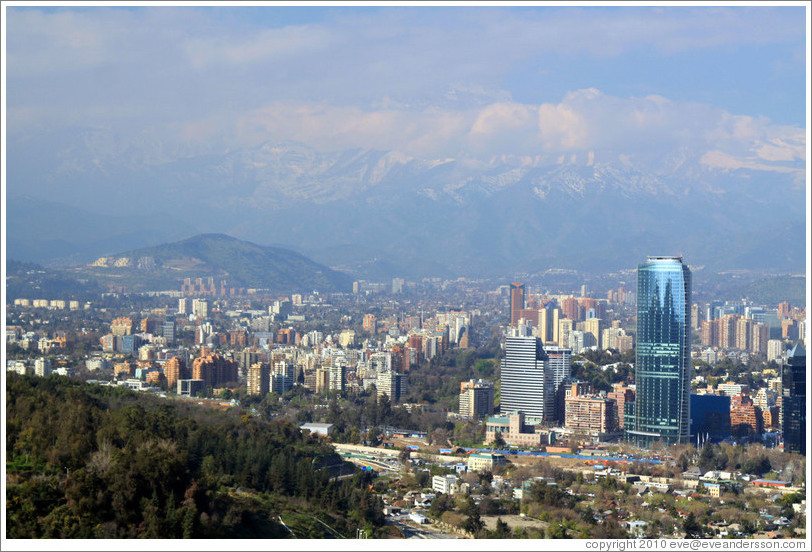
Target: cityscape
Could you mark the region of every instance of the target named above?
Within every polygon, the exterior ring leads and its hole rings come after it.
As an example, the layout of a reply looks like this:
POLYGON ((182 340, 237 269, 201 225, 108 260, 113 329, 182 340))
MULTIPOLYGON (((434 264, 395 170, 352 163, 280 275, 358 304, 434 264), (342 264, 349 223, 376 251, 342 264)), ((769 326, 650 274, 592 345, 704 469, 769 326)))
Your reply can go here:
MULTIPOLYGON (((637 269, 636 286, 626 281, 598 293, 586 284, 557 294, 520 282, 494 284, 484 281, 394 278, 390 282, 354 281, 346 292, 274 294, 230 287, 212 278, 184 278, 176 290, 104 293, 96 300, 9 298, 6 314, 7 386, 11 390, 8 423, 28 425, 12 414, 36 379, 54 377, 94 387, 89 396, 107 397, 126 388, 132 404, 169 404, 178 417, 185 409, 215 411, 244 423, 283 423, 335 450, 335 463, 322 468, 337 479, 353 473, 352 465, 368 480, 379 510, 355 530, 370 538, 582 538, 681 537, 798 538, 805 536, 806 412, 806 308, 785 302, 761 305, 746 300, 693 302, 694 276, 682 257, 649 256, 637 269)), ((12 471, 25 474, 32 444, 16 432, 9 449, 12 471)), ((298 537, 331 538, 329 530, 305 524, 288 511, 279 521, 298 537)), ((22 513, 16 508, 7 510, 13 520, 22 513)))
POLYGON ((8 78, 3 165, 3 436, 3 550, 28 550, 46 544, 136 550, 162 544, 183 549, 266 548, 283 539, 293 548, 408 549, 425 539, 450 549, 490 548, 494 538, 515 549, 615 549, 686 540, 807 549, 809 229, 807 2, 774 7, 543 6, 305 6, 36 6, 3 2, 4 78, 8 78))

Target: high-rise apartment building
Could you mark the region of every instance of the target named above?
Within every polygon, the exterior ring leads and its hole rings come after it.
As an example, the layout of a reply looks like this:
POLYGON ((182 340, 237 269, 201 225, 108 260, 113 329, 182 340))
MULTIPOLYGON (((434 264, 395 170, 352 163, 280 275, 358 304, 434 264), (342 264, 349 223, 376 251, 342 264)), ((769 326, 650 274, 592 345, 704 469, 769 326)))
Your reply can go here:
POLYGON ((657 440, 666 444, 690 443, 690 329, 691 273, 680 257, 662 256, 649 256, 646 262, 638 266, 636 375, 636 393, 632 424, 625 428, 627 438, 641 446, 649 446, 657 440))
POLYGON ((459 415, 474 418, 479 418, 492 415, 494 410, 494 406, 495 388, 493 383, 481 380, 472 380, 461 382, 461 390, 459 400, 459 415))
POLYGON ((208 317, 208 302, 204 300, 198 299, 194 299, 192 309, 193 307, 193 314, 198 317, 204 319, 208 317))
POLYGON ((329 390, 334 391, 342 392, 345 390, 347 367, 341 363, 335 362, 329 367, 329 390))
POLYGON ((560 347, 565 347, 565 348, 569 346, 569 336, 570 332, 574 330, 574 320, 565 318, 559 320, 558 338, 557 342, 560 347))
POLYGON ((785 452, 792 452, 805 455, 806 447, 806 351, 799 341, 792 350, 788 352, 787 363, 783 366, 782 383, 782 427, 785 452))
POLYGON ((633 403, 635 399, 635 394, 633 390, 626 387, 621 383, 613 384, 613 390, 607 394, 607 398, 613 400, 615 404, 613 408, 614 412, 614 417, 620 430, 625 429, 624 420, 625 404, 628 402, 633 403))
POLYGON ((544 344, 558 344, 559 323, 561 316, 561 309, 555 306, 551 303, 538 311, 538 334, 544 344))
POLYGON ((35 370, 34 372, 36 376, 43 377, 50 375, 52 371, 51 366, 51 360, 45 357, 35 359, 35 370))
POLYGON ((561 303, 562 312, 564 317, 574 322, 582 321, 581 310, 582 310, 577 299, 573 297, 566 297, 561 303))
POLYGON ((227 359, 218 354, 211 354, 207 351, 201 350, 201 356, 197 358, 193 361, 192 372, 192 379, 205 381, 206 387, 213 387, 238 380, 238 368, 237 363, 227 359))
POLYGON ((520 317, 520 311, 525 308, 525 283, 510 283, 510 322, 513 327, 517 324, 520 317))
POLYGON ((385 393, 393 404, 400 401, 407 393, 407 375, 395 373, 391 371, 385 371, 378 374, 376 384, 378 401, 385 393))
POLYGON ((754 323, 751 328, 750 348, 749 350, 757 354, 767 354, 767 344, 769 340, 769 327, 763 324, 758 323, 754 323))
POLYGON ((114 319, 111 323, 111 333, 115 336, 119 336, 132 335, 134 328, 134 324, 132 319, 128 317, 121 317, 114 319))
POLYGON ((783 361, 784 343, 781 339, 769 339, 767 345, 767 358, 768 362, 777 361, 780 365, 783 361))
POLYGON ((363 322, 363 327, 364 331, 375 334, 377 330, 377 317, 373 314, 369 313, 364 315, 363 322))
POLYGON ((186 366, 184 361, 177 357, 171 357, 164 364, 164 373, 166 380, 168 389, 175 389, 178 379, 186 379, 185 366, 186 366))
POLYGON ((321 367, 316 370, 315 389, 317 393, 323 393, 329 390, 330 378, 330 372, 328 368, 321 367))
POLYGON ((761 433, 763 428, 761 410, 748 395, 740 394, 731 397, 730 417, 731 419, 731 430, 734 436, 757 435, 761 433))
POLYGON ((246 377, 246 390, 249 395, 258 395, 263 397, 269 393, 270 389, 270 364, 262 362, 256 362, 248 367, 246 377))
POLYGON ((583 322, 583 332, 590 335, 588 346, 596 346, 599 350, 604 346, 601 341, 601 332, 603 328, 602 319, 594 317, 593 318, 589 318, 583 322))
POLYGON ((616 431, 617 427, 615 418, 614 401, 606 398, 591 396, 576 396, 565 399, 565 427, 576 432, 583 432, 591 434, 598 433, 607 433, 616 431))
POLYGON ((750 342, 752 331, 752 327, 753 323, 751 319, 745 318, 740 318, 736 320, 736 329, 734 343, 735 348, 742 350, 750 350, 750 342))
POLYGON ((523 412, 526 417, 542 421, 552 420, 555 416, 555 387, 553 375, 549 367, 549 359, 543 348, 541 340, 536 337, 526 337, 508 336, 505 343, 505 355, 501 369, 501 398, 500 407, 502 415, 512 413, 523 412))

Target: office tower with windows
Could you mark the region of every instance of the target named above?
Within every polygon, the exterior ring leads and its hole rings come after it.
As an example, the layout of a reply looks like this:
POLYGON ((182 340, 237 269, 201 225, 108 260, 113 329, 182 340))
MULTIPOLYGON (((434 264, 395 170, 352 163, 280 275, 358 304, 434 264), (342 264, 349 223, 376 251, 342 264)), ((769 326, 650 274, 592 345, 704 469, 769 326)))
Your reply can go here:
POLYGON ((505 353, 501 369, 500 411, 502 415, 523 412, 528 420, 537 421, 549 421, 555 418, 555 386, 553 374, 550 369, 548 356, 545 352, 541 340, 536 337, 525 337, 511 336, 506 338, 505 353))
POLYGON ((518 323, 520 317, 521 317, 520 313, 525 307, 525 283, 510 283, 510 315, 511 325, 514 326, 518 323))
POLYGON ((636 389, 633 423, 626 428, 627 438, 640 446, 647 447, 657 441, 667 444, 690 443, 690 343, 691 272, 681 257, 663 256, 649 256, 646 262, 638 267, 637 312, 636 389))
POLYGON ((792 350, 788 352, 787 363, 783 366, 782 383, 782 407, 783 411, 782 428, 785 452, 791 452, 805 455, 806 443, 806 356, 805 349, 799 341, 792 350))

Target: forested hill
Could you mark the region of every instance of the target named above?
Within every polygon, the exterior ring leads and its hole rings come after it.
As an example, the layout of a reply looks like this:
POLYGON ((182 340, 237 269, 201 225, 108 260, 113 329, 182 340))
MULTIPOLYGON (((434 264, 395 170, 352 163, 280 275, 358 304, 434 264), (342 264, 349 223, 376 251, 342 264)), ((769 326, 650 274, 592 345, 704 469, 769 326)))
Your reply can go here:
POLYGON ((374 535, 383 522, 382 502, 371 492, 367 474, 360 472, 339 483, 322 467, 326 456, 335 455, 333 449, 285 421, 262 422, 245 415, 215 411, 120 389, 84 384, 53 375, 47 378, 24 377, 11 373, 7 377, 6 443, 7 447, 7 538, 291 538, 354 537, 359 527, 374 535))

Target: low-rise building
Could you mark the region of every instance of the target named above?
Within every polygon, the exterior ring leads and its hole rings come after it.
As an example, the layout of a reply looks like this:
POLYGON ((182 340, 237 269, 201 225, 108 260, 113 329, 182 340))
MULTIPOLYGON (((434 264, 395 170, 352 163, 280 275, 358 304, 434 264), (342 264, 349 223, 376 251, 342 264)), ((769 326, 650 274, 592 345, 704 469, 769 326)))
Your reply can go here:
POLYGON ((522 412, 508 416, 495 416, 487 418, 486 427, 486 433, 485 444, 495 443, 498 433, 506 444, 521 447, 538 447, 549 442, 549 434, 542 431, 540 427, 525 424, 525 416, 522 412))
POLYGON ((177 379, 177 394, 180 396, 188 396, 186 397, 196 396, 204 392, 206 388, 206 382, 201 379, 177 379))
POLYGON ((334 429, 334 424, 324 423, 306 423, 299 426, 301 430, 308 430, 312 433, 325 436, 330 436, 334 429))
POLYGON ((432 489, 436 492, 450 495, 454 495, 458 489, 457 483, 458 479, 456 475, 437 475, 432 477, 432 489))
POLYGON ((468 458, 468 469, 472 471, 493 471, 494 467, 502 465, 506 465, 507 461, 503 454, 493 453, 472 453, 468 458))

